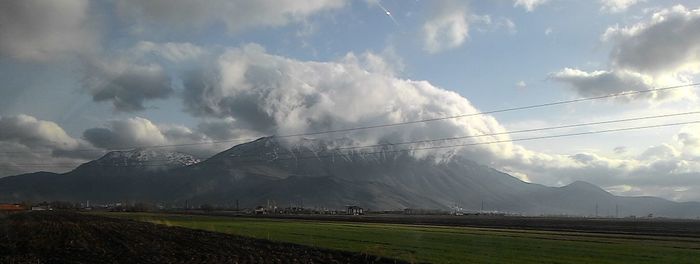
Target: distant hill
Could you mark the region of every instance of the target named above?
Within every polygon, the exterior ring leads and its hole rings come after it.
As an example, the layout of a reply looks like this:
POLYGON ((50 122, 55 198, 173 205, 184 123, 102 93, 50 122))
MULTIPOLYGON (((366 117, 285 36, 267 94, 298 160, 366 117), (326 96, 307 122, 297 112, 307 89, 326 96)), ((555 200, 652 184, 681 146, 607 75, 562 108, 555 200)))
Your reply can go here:
POLYGON ((201 162, 186 154, 151 150, 147 156, 143 151, 110 153, 99 159, 82 165, 71 172, 60 174, 41 172, 0 178, 0 201, 35 200, 90 200, 95 202, 136 201, 201 204, 234 204, 236 200, 244 207, 250 207, 274 201, 280 206, 303 203, 306 207, 340 208, 351 203, 372 209, 391 210, 409 208, 430 208, 447 209, 456 204, 468 211, 487 210, 537 215, 546 214, 595 215, 597 206, 598 215, 616 215, 616 209, 620 216, 635 215, 639 216, 700 217, 700 202, 678 203, 654 197, 623 197, 615 196, 589 183, 577 182, 561 187, 551 187, 523 182, 507 174, 458 156, 442 159, 431 157, 419 158, 391 147, 384 147, 370 152, 338 150, 331 143, 314 140, 304 140, 290 147, 274 138, 262 138, 229 149, 201 162))

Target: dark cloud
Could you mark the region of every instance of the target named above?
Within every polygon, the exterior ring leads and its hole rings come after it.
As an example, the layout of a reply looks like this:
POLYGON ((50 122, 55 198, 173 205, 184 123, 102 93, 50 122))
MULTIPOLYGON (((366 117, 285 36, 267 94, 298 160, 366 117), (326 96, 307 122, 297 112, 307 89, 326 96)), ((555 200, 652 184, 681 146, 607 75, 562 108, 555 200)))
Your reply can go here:
POLYGON ((588 72, 576 69, 567 68, 563 70, 550 75, 550 79, 568 84, 580 95, 586 97, 598 96, 630 91, 647 90, 653 88, 651 77, 632 72, 624 71, 598 71, 588 72))
POLYGON ((292 1, 258 0, 254 1, 242 0, 213 0, 201 2, 185 0, 153 0, 149 1, 131 0, 116 0, 117 12, 126 24, 131 24, 140 29, 155 27, 159 27, 159 31, 166 30, 192 30, 215 24, 221 24, 227 28, 229 32, 237 32, 256 27, 273 26, 282 26, 294 22, 301 21, 314 14, 322 11, 340 8, 345 5, 346 0, 300 0, 292 1))
POLYGON ((210 138, 217 140, 226 140, 240 138, 248 138, 252 139, 260 136, 260 134, 251 130, 241 128, 242 126, 232 118, 223 118, 225 119, 211 120, 206 120, 202 122, 197 126, 197 130, 205 135, 210 138))
MULTIPOLYGON (((197 116, 211 116, 223 118, 232 116, 236 117, 238 129, 249 129, 265 133, 273 132, 276 123, 273 119, 260 103, 265 100, 265 96, 269 95, 269 90, 261 89, 252 89, 243 91, 235 96, 222 96, 218 98, 213 97, 222 91, 217 88, 219 78, 211 73, 199 72, 192 72, 184 81, 186 89, 184 93, 184 102, 187 111, 197 116)), ((274 77, 269 80, 275 80, 278 78, 274 77)), ((234 84, 245 86, 246 84, 234 84)))
POLYGON ((685 68, 690 64, 697 64, 700 60, 700 9, 691 10, 679 5, 654 13, 649 20, 629 27, 615 27, 608 29, 604 38, 616 41, 611 53, 611 60, 614 65, 620 68, 624 68, 647 73, 656 73, 673 72, 685 68))
POLYGON ((0 2, 0 41, 0 53, 18 59, 38 61, 45 61, 66 53, 83 53, 95 50, 97 42, 97 35, 90 25, 88 17, 89 11, 89 0, 66 0, 62 1, 52 0, 9 0, 0 2))
MULTIPOLYGON (((91 128, 83 131, 83 138, 85 139, 93 145, 97 147, 102 148, 111 149, 116 148, 122 144, 118 140, 118 136, 110 130, 106 128, 91 128)), ((121 146, 126 146, 125 144, 121 146)))
POLYGON ((92 96, 95 101, 99 102, 106 101, 111 102, 116 110, 120 111, 131 112, 145 109, 144 104, 145 100, 162 99, 169 97, 174 91, 169 77, 161 66, 157 64, 140 64, 119 60, 110 62, 97 60, 87 64, 85 73, 86 77, 84 84, 85 88, 92 96))
MULTIPOLYGON (((700 55, 700 9, 691 10, 679 5, 671 8, 659 10, 639 23, 624 27, 617 26, 611 27, 603 34, 602 39, 611 42, 613 46, 610 55, 610 70, 589 71, 567 68, 552 74, 551 79, 569 84, 579 94, 583 96, 596 96, 627 91, 643 90, 689 83, 693 74, 699 73, 700 55)), ((677 90, 660 93, 649 93, 642 96, 636 96, 635 99, 655 99, 653 100, 687 98, 693 95, 692 91, 677 90)))

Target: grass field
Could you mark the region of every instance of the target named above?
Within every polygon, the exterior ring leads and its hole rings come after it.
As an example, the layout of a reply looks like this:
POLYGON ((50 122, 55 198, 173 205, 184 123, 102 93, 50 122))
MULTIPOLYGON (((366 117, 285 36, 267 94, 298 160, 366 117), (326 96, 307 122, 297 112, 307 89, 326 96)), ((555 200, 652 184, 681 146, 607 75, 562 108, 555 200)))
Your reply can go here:
POLYGON ((327 222, 318 221, 267 219, 231 217, 173 215, 134 213, 108 213, 107 216, 132 219, 160 224, 213 231, 321 247, 360 252, 402 259, 414 262, 449 263, 696 263, 700 260, 700 240, 689 238, 659 237, 561 232, 493 229, 368 223, 327 222))

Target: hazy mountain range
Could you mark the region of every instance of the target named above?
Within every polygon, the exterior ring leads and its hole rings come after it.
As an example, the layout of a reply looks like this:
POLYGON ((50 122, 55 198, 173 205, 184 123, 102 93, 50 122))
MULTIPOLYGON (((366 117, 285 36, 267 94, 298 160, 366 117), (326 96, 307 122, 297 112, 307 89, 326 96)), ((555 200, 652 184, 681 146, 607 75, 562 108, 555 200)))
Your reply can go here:
POLYGON ((262 138, 255 141, 239 145, 202 161, 187 154, 155 149, 111 152, 96 160, 86 163, 67 173, 62 174, 39 172, 0 178, 0 202, 61 200, 102 202, 137 201, 176 203, 233 205, 237 199, 241 207, 250 207, 274 201, 280 206, 303 203, 306 207, 340 208, 351 203, 375 210, 392 210, 408 208, 424 208, 449 209, 456 205, 468 211, 487 210, 537 215, 546 214, 595 215, 608 216, 649 215, 694 218, 700 216, 700 203, 692 202, 679 203, 653 197, 625 197, 615 196, 589 183, 577 182, 561 187, 550 187, 524 182, 507 174, 458 156, 443 159, 417 158, 409 153, 388 147, 367 151, 336 149, 323 141, 304 140, 299 144, 290 147, 274 138, 262 138))

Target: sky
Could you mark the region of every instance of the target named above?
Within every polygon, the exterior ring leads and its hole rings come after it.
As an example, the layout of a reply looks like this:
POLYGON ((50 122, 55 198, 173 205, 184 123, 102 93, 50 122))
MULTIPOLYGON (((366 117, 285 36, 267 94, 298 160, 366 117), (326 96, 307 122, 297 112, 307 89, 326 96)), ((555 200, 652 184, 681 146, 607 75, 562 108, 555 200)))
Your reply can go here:
MULTIPOLYGON (((263 136, 296 134, 413 121, 688 84, 700 81, 700 5, 695 1, 629 0, 497 0, 491 1, 357 0, 231 1, 138 0, 9 0, 0 4, 0 177, 42 170, 64 172, 114 149, 199 142, 206 143, 172 148, 205 158, 243 141, 263 136)), ((677 201, 700 201, 700 125, 686 124, 572 137, 521 141, 516 139, 572 133, 700 121, 697 87, 676 89, 516 111, 488 114, 401 126, 309 136, 320 139, 352 139, 341 141, 355 146, 470 136, 460 141, 434 142, 445 146, 476 143, 480 145, 413 152, 419 158, 463 155, 529 182, 559 187, 579 180, 591 182, 617 195, 653 195, 677 201), (680 113, 684 115, 572 128, 513 134, 520 130, 680 113)))

